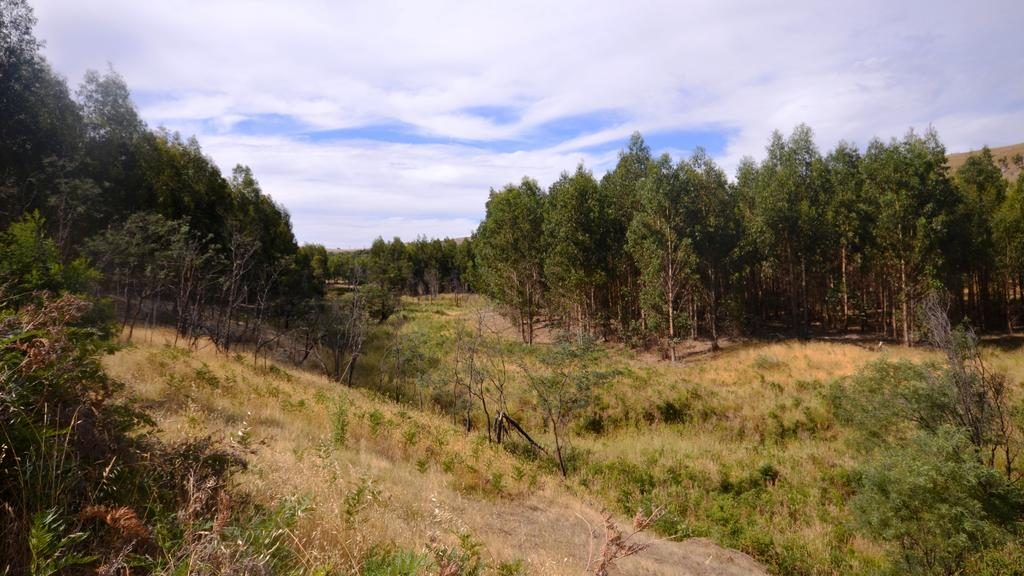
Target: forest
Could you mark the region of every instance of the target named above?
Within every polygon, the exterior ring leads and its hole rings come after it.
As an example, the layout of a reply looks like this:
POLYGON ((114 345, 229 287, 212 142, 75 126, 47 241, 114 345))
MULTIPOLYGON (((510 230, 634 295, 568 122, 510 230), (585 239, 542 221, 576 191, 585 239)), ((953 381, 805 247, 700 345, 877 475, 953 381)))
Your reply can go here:
POLYGON ((800 125, 788 137, 776 132, 770 137, 763 160, 743 159, 732 181, 702 149, 677 162, 665 155, 656 158, 636 133, 613 170, 598 179, 582 165, 565 174, 546 191, 529 178, 491 193, 486 217, 472 239, 477 286, 518 317, 527 342, 538 319, 545 318, 582 337, 615 338, 643 347, 655 340, 670 354, 680 339, 707 338, 716 346, 720 335, 793 336, 864 333, 910 345, 919 339, 914 311, 928 292, 941 289, 953 295, 949 314, 956 321, 966 320, 982 331, 1012 333, 1020 317, 1023 177, 1011 184, 1003 173, 1024 163, 1020 156, 997 163, 987 148, 969 158, 953 175, 948 172, 945 149, 934 129, 890 141, 872 140, 864 151, 845 141, 823 155, 809 127, 800 125))
POLYGON ((853 333, 912 344, 921 338, 915 324, 916 310, 926 294, 939 289, 953 295, 949 317, 970 322, 978 331, 1013 333, 1020 320, 1024 205, 1023 156, 995 158, 986 147, 950 174, 945 149, 934 130, 889 141, 873 140, 864 151, 845 141, 822 155, 808 126, 800 125, 787 137, 778 132, 771 134, 763 161, 745 158, 731 180, 702 149, 677 162, 666 155, 656 158, 637 132, 615 166, 599 180, 582 165, 564 174, 546 190, 530 177, 491 192, 484 219, 472 237, 457 241, 376 241, 369 250, 330 254, 327 275, 352 285, 372 280, 406 296, 470 289, 490 296, 516 318, 526 343, 538 322, 550 323, 581 337, 623 341, 638 347, 659 346, 670 356, 673 342, 703 337, 717 347, 719 336, 802 337, 853 333), (1017 172, 1015 183, 1005 176, 1017 172))
POLYGON ((288 212, 243 164, 224 174, 197 139, 146 125, 117 71, 90 71, 74 89, 46 62, 31 7, 23 0, 0 0, 0 566, 10 574, 503 574, 552 573, 499 546, 485 512, 465 511, 465 524, 439 535, 412 524, 399 529, 373 524, 417 493, 416 478, 430 478, 439 493, 516 510, 540 492, 552 502, 587 496, 602 502, 601 558, 582 566, 588 573, 608 574, 619 560, 648 550, 628 539, 647 530, 662 539, 713 538, 780 574, 1024 574, 1021 405, 1014 337, 1024 317, 1024 156, 997 157, 986 147, 952 170, 935 129, 821 150, 809 125, 770 134, 762 159, 744 158, 730 175, 701 147, 684 159, 656 154, 636 132, 604 175, 578 165, 545 188, 531 177, 491 190, 480 226, 465 239, 380 239, 360 250, 334 250, 296 240, 288 212), (249 465, 291 488, 310 458, 329 463, 309 473, 309 507, 246 477, 249 465), (388 466, 386 499, 367 472, 342 480, 343 508, 321 486, 337 487, 343 458, 350 470, 388 466), (637 515, 634 533, 622 532, 612 514, 637 515))

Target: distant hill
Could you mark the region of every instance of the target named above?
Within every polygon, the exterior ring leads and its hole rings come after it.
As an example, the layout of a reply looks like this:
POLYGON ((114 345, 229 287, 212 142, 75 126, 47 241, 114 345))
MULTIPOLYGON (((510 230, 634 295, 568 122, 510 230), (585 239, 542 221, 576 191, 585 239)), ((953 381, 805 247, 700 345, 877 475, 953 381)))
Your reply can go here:
MULTIPOLYGON (((1021 171, 1020 165, 1014 162, 1014 157, 1018 155, 1024 156, 1024 143, 1019 143, 1013 145, 991 148, 990 149, 997 164, 1002 168, 1004 176, 1011 181, 1015 180, 1021 171), (1001 162, 1005 159, 1005 165, 1001 162)), ((955 173, 958 168, 963 165, 968 157, 980 151, 976 150, 974 151, 949 154, 947 157, 948 164, 951 169, 951 173, 955 173)))

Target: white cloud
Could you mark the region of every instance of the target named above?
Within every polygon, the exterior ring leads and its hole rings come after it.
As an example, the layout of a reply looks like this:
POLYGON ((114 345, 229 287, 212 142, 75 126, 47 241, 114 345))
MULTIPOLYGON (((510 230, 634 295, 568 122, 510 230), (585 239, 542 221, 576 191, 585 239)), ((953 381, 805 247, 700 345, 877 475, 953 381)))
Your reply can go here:
POLYGON ((221 164, 251 164, 267 189, 291 207, 299 239, 335 245, 359 243, 394 230, 462 235, 482 212, 487 190, 528 174, 546 182, 581 159, 601 169, 614 159, 583 154, 598 144, 623 143, 631 131, 723 130, 729 138, 719 159, 731 170, 742 155, 760 155, 771 130, 808 122, 826 149, 843 137, 863 145, 873 136, 898 136, 911 126, 935 125, 951 151, 1017 142, 1024 133, 1024 58, 1018 57, 1024 14, 1012 0, 978 2, 869 0, 864 2, 701 2, 479 1, 370 2, 203 0, 136 2, 128 0, 35 0, 39 28, 54 66, 74 81, 86 69, 111 61, 145 100, 140 110, 148 121, 185 132, 200 131, 199 138, 221 164), (387 122, 404 122, 423 134, 456 140, 520 139, 529 151, 518 155, 458 146, 369 142, 323 143, 237 135, 231 131, 244 118, 265 114, 289 115, 317 129, 351 128, 387 122), (538 147, 529 140, 545 122, 612 110, 610 122, 538 147), (471 107, 506 107, 519 112, 505 122, 465 113, 471 107), (326 212, 346 224, 331 229, 326 212))
POLYGON ((236 162, 251 165, 264 189, 288 208, 302 240, 339 248, 363 246, 377 236, 399 236, 408 241, 420 235, 460 237, 470 235, 483 214, 489 190, 531 175, 547 185, 581 161, 592 167, 607 168, 614 162, 616 154, 562 153, 550 150, 497 153, 462 145, 420 145, 357 141, 318 143, 299 142, 282 137, 242 137, 231 135, 211 135, 202 139, 204 151, 213 156, 227 172, 236 162))

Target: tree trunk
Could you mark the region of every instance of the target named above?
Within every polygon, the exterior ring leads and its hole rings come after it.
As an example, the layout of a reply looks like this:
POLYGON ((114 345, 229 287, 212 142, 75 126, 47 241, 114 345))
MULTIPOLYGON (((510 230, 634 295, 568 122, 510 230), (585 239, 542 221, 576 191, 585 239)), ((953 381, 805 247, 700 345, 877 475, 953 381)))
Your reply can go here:
POLYGON ((903 321, 903 342, 904 346, 910 347, 911 343, 910 336, 910 316, 909 289, 907 283, 906 265, 905 260, 901 257, 900 263, 901 301, 902 323, 903 321))
POLYGON ((669 344, 670 358, 672 362, 676 361, 675 341, 673 293, 673 283, 671 279, 671 266, 669 269, 670 279, 666 282, 667 294, 666 299, 668 318, 668 324, 669 344))
POLYGON ((1013 323, 1012 306, 1011 304, 1013 296, 1013 287, 1012 278, 1008 272, 1005 277, 1006 281, 1005 286, 1006 286, 1005 297, 1005 312, 1006 316, 1007 330, 1010 335, 1013 335, 1013 323))
POLYGON ((801 337, 805 338, 809 337, 809 307, 807 295, 806 258, 802 254, 800 260, 801 282, 801 287, 800 291, 802 308, 801 317, 801 337))
POLYGON ((843 315, 843 331, 848 330, 849 324, 848 284, 847 279, 847 246, 844 239, 841 248, 841 288, 843 315))
POLYGON ((552 419, 556 446, 556 452, 562 477, 567 479, 567 470, 564 461, 558 425, 552 419))
POLYGON ((787 246, 788 279, 789 283, 788 287, 790 304, 790 325, 792 329, 797 330, 799 321, 798 311, 798 297, 796 284, 795 263, 791 247, 787 246))
POLYGON ((717 277, 714 266, 710 270, 710 281, 711 286, 710 297, 710 313, 709 323, 712 342, 711 349, 715 351, 719 350, 717 327, 718 306, 717 295, 717 277))

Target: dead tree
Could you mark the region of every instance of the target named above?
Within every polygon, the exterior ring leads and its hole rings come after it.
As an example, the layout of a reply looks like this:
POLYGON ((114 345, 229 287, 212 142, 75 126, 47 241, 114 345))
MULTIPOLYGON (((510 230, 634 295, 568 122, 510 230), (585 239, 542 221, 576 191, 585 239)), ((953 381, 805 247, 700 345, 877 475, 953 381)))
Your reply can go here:
POLYGON ((617 560, 638 554, 648 549, 652 543, 648 542, 643 543, 632 541, 636 535, 650 528, 664 513, 664 508, 656 508, 648 516, 638 512, 633 520, 632 532, 626 533, 619 527, 610 513, 604 513, 605 540, 594 570, 594 576, 609 576, 611 569, 617 560))
POLYGON ((998 468, 997 459, 1001 457, 1003 471, 1009 480, 1014 481, 1014 466, 1019 450, 1018 436, 1013 423, 1007 381, 1005 375, 991 371, 983 360, 977 336, 969 325, 964 325, 954 329, 948 319, 948 296, 933 292, 924 298, 920 313, 931 344, 946 355, 948 384, 940 383, 936 385, 952 385, 954 395, 953 418, 967 432, 972 443, 982 454, 986 454, 986 462, 990 467, 998 468))
POLYGON ((223 307, 214 337, 219 349, 229 352, 233 328, 232 324, 234 315, 240 306, 246 295, 245 284, 245 279, 255 262, 255 255, 260 246, 259 241, 248 234, 236 232, 231 235, 231 239, 229 244, 227 268, 222 287, 222 299, 223 307))

